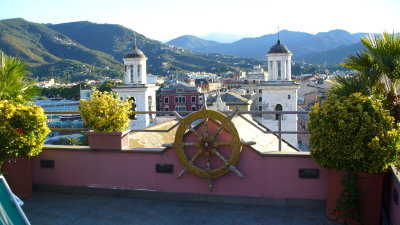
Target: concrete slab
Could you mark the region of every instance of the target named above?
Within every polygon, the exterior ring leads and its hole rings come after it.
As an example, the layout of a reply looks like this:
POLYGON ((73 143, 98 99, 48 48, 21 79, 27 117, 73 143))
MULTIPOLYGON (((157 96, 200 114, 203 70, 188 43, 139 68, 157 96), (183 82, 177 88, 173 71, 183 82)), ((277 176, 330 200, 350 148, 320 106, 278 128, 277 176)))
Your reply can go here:
POLYGON ((24 199, 25 204, 23 208, 32 225, 107 225, 205 225, 226 225, 262 225, 266 224, 281 225, 334 225, 338 224, 326 219, 323 208, 317 209, 310 209, 290 207, 252 206, 237 204, 204 203, 171 201, 108 197, 47 192, 34 192, 34 196, 24 199))

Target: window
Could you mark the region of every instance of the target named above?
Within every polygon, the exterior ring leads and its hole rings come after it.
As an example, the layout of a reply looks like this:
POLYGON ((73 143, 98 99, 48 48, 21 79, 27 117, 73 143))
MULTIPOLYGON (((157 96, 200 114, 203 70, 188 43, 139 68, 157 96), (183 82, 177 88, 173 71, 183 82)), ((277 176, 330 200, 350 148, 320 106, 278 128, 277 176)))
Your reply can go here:
POLYGON ((176 106, 175 109, 175 111, 186 111, 186 106, 176 106))
POLYGON ((192 111, 196 111, 196 106, 192 106, 191 109, 192 107, 192 111))
POLYGON ((167 104, 169 103, 169 97, 165 97, 164 99, 164 103, 167 104))
POLYGON ((192 96, 191 98, 191 102, 194 103, 196 102, 196 96, 192 96))
POLYGON ((138 65, 137 67, 138 71, 138 75, 137 73, 138 79, 138 83, 142 83, 141 78, 142 69, 142 65, 138 65))
POLYGON ((179 97, 175 97, 175 103, 185 103, 186 101, 186 97, 184 96, 177 96, 179 97))
MULTIPOLYGON (((136 111, 136 99, 134 97, 130 97, 132 98, 128 99, 132 101, 132 104, 131 111, 136 111)), ((136 114, 131 114, 130 117, 131 120, 136 120, 137 118, 136 114)))
POLYGON ((183 92, 183 88, 177 88, 176 91, 179 92, 183 92))
POLYGON ((291 95, 288 95, 288 99, 291 99, 291 95))
POLYGON ((259 111, 262 111, 262 106, 257 107, 259 108, 259 111))
POLYGON ((262 93, 262 89, 259 89, 259 93, 262 93))
POLYGON ((165 106, 164 111, 169 111, 169 106, 165 106))
POLYGON ((259 102, 262 102, 262 97, 260 97, 258 98, 259 102))
MULTIPOLYGON (((275 111, 282 111, 283 110, 282 105, 278 104, 277 104, 275 108, 275 111)), ((278 120, 279 120, 279 119, 281 115, 282 114, 276 114, 276 115, 275 119, 278 120)))
POLYGON ((249 93, 249 90, 246 90, 246 93, 249 93))
POLYGON ((148 96, 148 101, 149 111, 151 111, 151 107, 153 106, 153 101, 152 96, 148 96))
POLYGON ((133 65, 130 65, 130 69, 131 83, 134 83, 134 78, 133 65))

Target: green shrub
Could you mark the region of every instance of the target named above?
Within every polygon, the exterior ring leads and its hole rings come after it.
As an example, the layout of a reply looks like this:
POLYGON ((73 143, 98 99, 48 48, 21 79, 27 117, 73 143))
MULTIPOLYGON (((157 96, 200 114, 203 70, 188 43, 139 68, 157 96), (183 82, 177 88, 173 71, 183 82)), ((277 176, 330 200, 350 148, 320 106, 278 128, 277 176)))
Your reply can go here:
POLYGON ((308 127, 310 134, 310 138, 311 156, 322 166, 329 169, 346 170, 361 172, 378 173, 386 170, 390 164, 396 160, 398 152, 399 132, 394 126, 394 119, 390 115, 389 111, 382 108, 381 102, 361 95, 360 93, 354 93, 347 97, 339 97, 331 94, 321 105, 316 104, 312 109, 309 115, 308 127))
POLYGON ((107 92, 102 92, 96 91, 92 94, 90 102, 82 99, 80 101, 79 111, 81 115, 85 125, 95 131, 102 132, 115 132, 124 131, 128 127, 129 123, 129 116, 132 112, 130 110, 132 106, 130 100, 122 101, 114 97, 114 94, 107 92))
POLYGON ((26 156, 30 157, 38 155, 41 151, 46 137, 50 131, 46 124, 46 117, 42 108, 41 107, 27 104, 17 103, 12 103, 7 100, 2 100, 0 103, 0 168, 5 159, 13 157, 26 156))

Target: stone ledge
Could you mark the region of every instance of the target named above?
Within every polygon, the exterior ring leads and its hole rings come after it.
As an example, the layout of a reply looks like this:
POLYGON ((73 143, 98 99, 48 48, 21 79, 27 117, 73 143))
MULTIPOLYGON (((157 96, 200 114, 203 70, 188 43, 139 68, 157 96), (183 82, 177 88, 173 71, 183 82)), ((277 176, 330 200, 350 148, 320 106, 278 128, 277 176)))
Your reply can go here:
MULTIPOLYGON (((168 148, 128 148, 123 150, 103 149, 90 149, 89 146, 82 146, 60 145, 45 145, 43 149, 44 150, 55 150, 78 151, 101 152, 129 153, 151 153, 160 154, 165 152, 168 148)), ((301 157, 310 158, 310 152, 298 152, 280 151, 260 152, 256 150, 253 150, 256 152, 260 155, 264 157, 301 157)))

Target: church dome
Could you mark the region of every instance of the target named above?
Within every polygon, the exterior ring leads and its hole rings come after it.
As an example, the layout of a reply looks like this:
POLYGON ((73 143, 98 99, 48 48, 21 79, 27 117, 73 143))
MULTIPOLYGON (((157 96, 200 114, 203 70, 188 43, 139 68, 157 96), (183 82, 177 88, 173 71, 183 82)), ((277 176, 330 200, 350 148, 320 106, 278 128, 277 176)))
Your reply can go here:
POLYGON ((275 53, 286 53, 291 54, 291 51, 284 45, 280 44, 280 40, 278 40, 276 45, 272 46, 268 53, 268 54, 275 53))
POLYGON ((146 57, 142 51, 135 46, 137 45, 134 45, 134 48, 126 54, 123 58, 146 58, 146 57))

